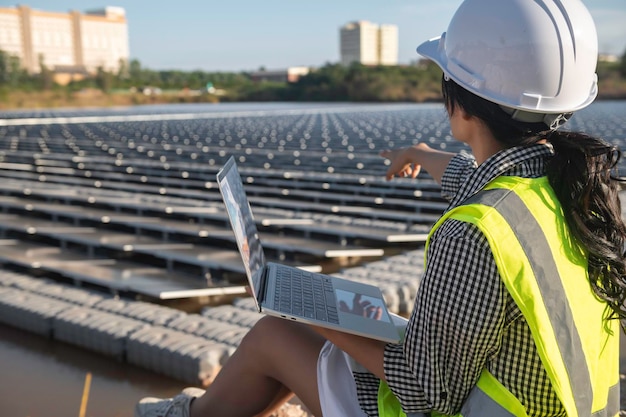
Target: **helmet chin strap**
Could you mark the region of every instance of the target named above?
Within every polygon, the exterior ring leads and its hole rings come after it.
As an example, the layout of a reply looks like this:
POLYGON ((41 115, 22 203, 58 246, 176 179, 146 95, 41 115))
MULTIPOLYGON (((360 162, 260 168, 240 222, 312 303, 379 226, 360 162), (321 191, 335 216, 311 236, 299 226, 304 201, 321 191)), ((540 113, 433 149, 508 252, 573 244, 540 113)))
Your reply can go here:
POLYGON ((571 118, 573 114, 572 112, 564 113, 537 113, 511 108, 504 106, 500 106, 506 113, 510 115, 513 120, 519 121, 525 123, 538 123, 543 122, 551 130, 555 130, 567 122, 571 118))

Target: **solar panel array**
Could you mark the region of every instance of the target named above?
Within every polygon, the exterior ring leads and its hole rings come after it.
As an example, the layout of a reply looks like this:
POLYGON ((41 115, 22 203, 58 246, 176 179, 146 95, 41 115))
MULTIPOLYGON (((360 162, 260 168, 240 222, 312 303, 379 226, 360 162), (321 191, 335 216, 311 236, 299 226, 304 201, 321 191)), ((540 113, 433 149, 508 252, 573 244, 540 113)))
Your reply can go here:
MULTIPOLYGON (((19 112, 0 115, 0 298, 0 322, 66 342, 192 383, 208 383, 258 317, 243 294, 243 269, 215 182, 215 173, 232 154, 237 158, 269 259, 379 285, 392 312, 405 315, 411 311, 423 269, 423 244, 427 231, 447 205, 439 196, 439 188, 425 172, 416 180, 404 179, 384 182, 385 161, 377 155, 384 149, 425 142, 438 149, 458 152, 468 148, 452 139, 443 107, 434 105, 253 104, 248 105, 202 106, 68 111, 19 112), (194 314, 132 298, 138 295, 148 300, 193 297, 229 302, 194 314)), ((600 135, 622 149, 626 138, 626 102, 598 103, 576 115, 568 127, 600 135)))

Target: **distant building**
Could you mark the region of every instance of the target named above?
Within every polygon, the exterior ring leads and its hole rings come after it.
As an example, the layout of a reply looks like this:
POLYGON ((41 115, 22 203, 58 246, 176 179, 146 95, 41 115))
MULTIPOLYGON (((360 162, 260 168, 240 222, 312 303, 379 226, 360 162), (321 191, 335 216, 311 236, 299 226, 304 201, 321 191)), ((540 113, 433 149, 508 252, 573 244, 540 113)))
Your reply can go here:
POLYGON ((0 7, 0 49, 19 58, 22 65, 30 74, 41 72, 41 64, 55 72, 70 74, 94 74, 99 67, 107 71, 115 72, 119 70, 121 61, 128 61, 129 55, 128 29, 124 9, 119 7, 108 7, 83 13, 75 11, 64 13, 35 10, 23 5, 11 8, 0 7))
POLYGON ((276 70, 268 70, 270 71, 263 70, 252 72, 250 75, 251 79, 258 82, 263 81, 286 82, 297 82, 299 78, 308 74, 310 70, 308 67, 290 67, 286 69, 276 70))
POLYGON ((372 23, 368 21, 355 21, 347 24, 340 29, 340 47, 341 63, 344 65, 349 65, 356 62, 366 65, 398 65, 398 28, 394 25, 380 25, 372 23))
POLYGON ((605 54, 601 53, 600 55, 599 53, 598 60, 600 62, 605 62, 614 63, 619 61, 619 57, 617 55, 611 54, 605 54))
POLYGON ((379 49, 380 65, 398 65, 398 52, 399 48, 398 37, 398 27, 394 25, 381 25, 379 31, 379 49))

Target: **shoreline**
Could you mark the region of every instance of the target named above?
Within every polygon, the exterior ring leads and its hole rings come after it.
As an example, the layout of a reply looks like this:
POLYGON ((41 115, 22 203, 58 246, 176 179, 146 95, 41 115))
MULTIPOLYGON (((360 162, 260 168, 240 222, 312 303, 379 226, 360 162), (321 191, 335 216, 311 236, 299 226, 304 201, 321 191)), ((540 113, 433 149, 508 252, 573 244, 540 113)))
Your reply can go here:
MULTIPOLYGON (((49 90, 51 91, 31 92, 15 91, 7 93, 5 97, 0 101, 0 112, 31 110, 51 110, 67 108, 79 109, 144 106, 146 105, 181 104, 199 104, 246 103, 251 102, 262 103, 265 101, 252 101, 220 100, 218 96, 206 95, 187 95, 179 91, 164 93, 158 96, 147 96, 140 93, 131 94, 126 92, 122 93, 104 93, 98 90, 89 90, 72 93, 60 90, 49 90)), ((396 103, 439 103, 443 100, 436 98, 428 98, 423 100, 413 101, 365 101, 361 102, 335 101, 331 103, 369 103, 373 104, 396 103)), ((595 101, 617 101, 626 100, 626 90, 615 92, 601 92, 595 101)), ((302 101, 280 101, 284 103, 302 103, 302 101)))

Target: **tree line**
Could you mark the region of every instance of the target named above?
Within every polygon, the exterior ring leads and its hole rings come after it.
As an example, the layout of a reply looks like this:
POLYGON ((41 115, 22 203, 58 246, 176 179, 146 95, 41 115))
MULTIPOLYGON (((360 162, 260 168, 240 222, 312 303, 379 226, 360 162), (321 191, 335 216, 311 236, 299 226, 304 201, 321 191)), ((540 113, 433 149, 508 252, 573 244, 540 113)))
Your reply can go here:
MULTIPOLYGON (((62 86, 54 83, 54 74, 40 57, 40 72, 31 75, 21 66, 18 58, 0 50, 0 97, 13 91, 36 92, 49 90, 62 91, 68 94, 86 89, 97 89, 107 94, 140 90, 148 86, 166 91, 203 90, 207 96, 206 85, 212 85, 224 92, 217 100, 213 97, 212 101, 292 101, 417 102, 440 99, 440 88, 441 70, 431 62, 424 61, 408 66, 366 66, 358 64, 347 66, 329 63, 310 72, 294 83, 265 81, 255 82, 250 72, 219 72, 167 70, 154 70, 143 67, 136 58, 129 62, 121 61, 118 72, 109 72, 99 68, 95 74, 62 86)), ((601 89, 605 83, 607 96, 626 97, 626 53, 616 62, 599 62, 598 69, 601 89)))

